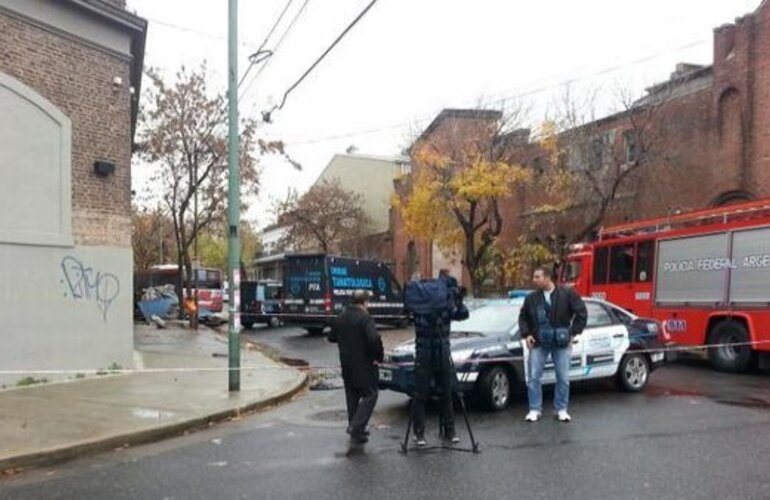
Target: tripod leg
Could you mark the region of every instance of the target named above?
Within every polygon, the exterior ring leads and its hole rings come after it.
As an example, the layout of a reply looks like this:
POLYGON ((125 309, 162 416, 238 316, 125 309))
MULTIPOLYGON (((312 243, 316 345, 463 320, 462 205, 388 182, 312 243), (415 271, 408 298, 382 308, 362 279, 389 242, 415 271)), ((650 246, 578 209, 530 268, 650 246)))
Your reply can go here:
POLYGON ((401 445, 402 452, 407 455, 408 451, 408 444, 411 430, 413 423, 414 399, 412 398, 409 402, 409 408, 408 410, 409 414, 407 427, 403 443, 401 445))
POLYGON ((459 391, 455 393, 458 398, 463 415, 464 420, 469 434, 472 446, 473 453, 479 453, 479 447, 476 441, 473 433, 471 427, 465 403, 463 394, 459 391))
MULTIPOLYGON (((446 423, 445 416, 442 409, 440 409, 444 406, 440 406, 439 413, 439 437, 442 439, 446 437, 446 423)), ((438 404, 443 405, 443 397, 438 404)))

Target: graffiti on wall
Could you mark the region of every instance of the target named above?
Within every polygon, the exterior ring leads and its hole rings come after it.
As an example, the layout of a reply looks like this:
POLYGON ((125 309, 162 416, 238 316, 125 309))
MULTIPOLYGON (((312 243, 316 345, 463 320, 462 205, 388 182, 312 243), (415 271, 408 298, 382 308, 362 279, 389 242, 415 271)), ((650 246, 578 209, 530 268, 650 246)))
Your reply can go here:
POLYGON ((120 282, 117 276, 111 273, 96 270, 92 267, 85 264, 76 257, 66 256, 61 261, 63 277, 61 281, 65 288, 65 296, 77 301, 91 301, 95 303, 102 315, 104 321, 106 321, 108 312, 112 304, 118 296, 120 291, 120 282))

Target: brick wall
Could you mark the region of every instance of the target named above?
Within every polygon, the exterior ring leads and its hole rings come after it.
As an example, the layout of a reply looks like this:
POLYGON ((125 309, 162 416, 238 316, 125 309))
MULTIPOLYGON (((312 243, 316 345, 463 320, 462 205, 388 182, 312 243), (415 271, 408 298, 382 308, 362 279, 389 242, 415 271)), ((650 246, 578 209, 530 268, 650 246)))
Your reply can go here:
POLYGON ((0 14, 0 70, 34 89, 60 109, 72 121, 72 171, 73 235, 77 245, 98 245, 131 246, 130 204, 131 200, 130 171, 131 142, 130 129, 130 95, 126 86, 113 87, 113 77, 121 77, 123 82, 129 82, 129 61, 88 46, 69 38, 0 14), (115 173, 107 178, 97 177, 93 170, 95 160, 105 160, 116 164, 115 173))
POLYGON ((754 41, 751 55, 753 74, 753 80, 752 91, 753 95, 752 134, 752 182, 760 186, 770 186, 770 56, 770 3, 766 1, 763 7, 754 15, 754 41))
MULTIPOLYGON (((608 212, 603 224, 612 224, 703 208, 720 201, 738 201, 744 194, 754 198, 770 197, 770 56, 770 1, 765 1, 755 13, 714 30, 714 71, 704 71, 698 84, 686 93, 672 95, 659 106, 652 124, 654 144, 651 148, 651 159, 625 187, 608 212)), ((541 240, 563 237, 569 240, 579 228, 587 223, 595 212, 586 206, 547 216, 530 214, 530 209, 542 203, 542 188, 535 182, 530 187, 517 189, 513 196, 501 204, 504 220, 501 242, 512 246, 523 232, 539 236, 541 240)), ((450 118, 439 126, 430 129, 427 139, 445 148, 449 132, 475 130, 479 125, 470 125, 468 119, 454 120, 450 118)), ((615 129, 617 153, 623 153, 623 131, 632 128, 627 116, 620 115, 591 124, 596 134, 615 129)), ((397 214, 393 219, 393 253, 399 272, 405 265, 409 238, 403 234, 403 224, 397 214)), ((430 274, 430 242, 417 242, 416 246, 422 274, 430 274)), ((519 162, 531 166, 538 155, 537 146, 519 147, 519 162)))

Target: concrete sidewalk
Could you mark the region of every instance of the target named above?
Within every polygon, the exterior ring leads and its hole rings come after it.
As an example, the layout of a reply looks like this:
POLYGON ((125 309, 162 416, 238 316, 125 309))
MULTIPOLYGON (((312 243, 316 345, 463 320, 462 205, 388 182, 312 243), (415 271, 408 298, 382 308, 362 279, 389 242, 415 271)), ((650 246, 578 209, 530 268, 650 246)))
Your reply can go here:
POLYGON ((134 373, 93 377, 71 382, 48 384, 0 392, 0 471, 69 459, 84 454, 152 441, 169 436, 247 411, 267 406, 293 394, 304 386, 306 374, 272 360, 255 350, 242 349, 242 366, 259 368, 241 373, 241 392, 230 394, 227 389, 228 378, 225 340, 204 327, 199 333, 180 329, 157 330, 153 327, 137 325, 135 329, 136 360, 137 368, 154 369, 171 368, 169 372, 134 373), (223 369, 206 371, 179 371, 187 368, 223 369))

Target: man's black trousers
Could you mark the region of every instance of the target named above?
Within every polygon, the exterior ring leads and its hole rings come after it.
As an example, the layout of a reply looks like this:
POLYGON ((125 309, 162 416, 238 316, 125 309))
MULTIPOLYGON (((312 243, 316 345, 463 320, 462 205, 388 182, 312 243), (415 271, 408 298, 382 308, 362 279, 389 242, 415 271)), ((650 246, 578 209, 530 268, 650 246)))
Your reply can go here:
POLYGON ((378 399, 378 390, 376 386, 372 386, 364 388, 351 387, 346 384, 345 389, 347 408, 348 412, 349 428, 351 436, 361 436, 364 432, 374 410, 378 399))
POLYGON ((423 437, 425 430, 425 407, 431 392, 431 382, 435 381, 435 387, 440 397, 439 410, 446 434, 452 436, 455 431, 455 424, 453 404, 454 372, 450 359, 449 346, 448 345, 435 346, 431 349, 422 350, 418 348, 415 370, 415 393, 413 403, 414 432, 416 436, 423 437))

